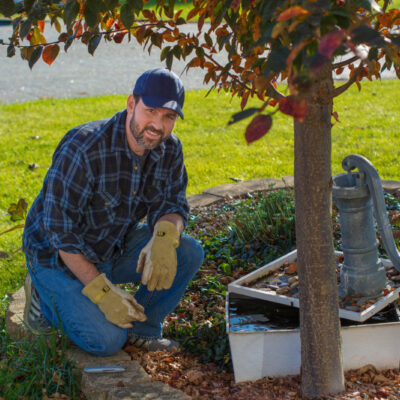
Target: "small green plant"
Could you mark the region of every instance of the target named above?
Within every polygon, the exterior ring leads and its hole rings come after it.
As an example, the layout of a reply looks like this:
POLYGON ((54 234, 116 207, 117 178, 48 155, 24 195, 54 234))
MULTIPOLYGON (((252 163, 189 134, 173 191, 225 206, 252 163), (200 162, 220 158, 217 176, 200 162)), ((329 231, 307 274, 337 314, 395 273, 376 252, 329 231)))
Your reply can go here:
POLYGON ((55 396, 73 399, 80 399, 80 372, 72 361, 67 358, 66 351, 68 340, 67 336, 56 331, 47 336, 38 336, 30 340, 12 341, 5 329, 4 318, 0 322, 0 394, 7 400, 22 399, 37 400, 55 396))
POLYGON ((282 250, 291 249, 295 243, 295 209, 294 200, 292 194, 284 190, 280 190, 266 195, 258 194, 256 201, 250 200, 238 207, 236 217, 229 227, 234 238, 244 245, 257 241, 269 246, 279 246, 282 250))

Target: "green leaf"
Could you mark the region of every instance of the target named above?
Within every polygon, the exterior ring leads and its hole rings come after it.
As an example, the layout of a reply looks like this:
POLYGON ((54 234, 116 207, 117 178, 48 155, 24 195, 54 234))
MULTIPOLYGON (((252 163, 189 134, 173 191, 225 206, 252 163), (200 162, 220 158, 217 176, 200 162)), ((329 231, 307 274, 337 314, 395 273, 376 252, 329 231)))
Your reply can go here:
POLYGON ((171 51, 167 56, 166 61, 166 65, 167 69, 171 70, 172 68, 173 58, 173 54, 171 51))
POLYGON ((171 19, 173 18, 174 14, 173 9, 174 11, 174 6, 172 3, 172 6, 170 6, 164 5, 163 10, 164 8, 164 12, 167 17, 171 19))
POLYGON ((190 44, 185 46, 183 54, 185 58, 186 57, 193 51, 194 47, 192 44, 190 44))
POLYGON ((204 60, 205 54, 205 52, 203 48, 201 47, 197 47, 195 52, 196 52, 197 57, 203 60, 204 60))
POLYGON ((162 35, 158 33, 153 33, 151 37, 151 43, 156 46, 160 48, 161 48, 162 40, 162 35))
POLYGON ((32 7, 35 2, 35 0, 24 0, 24 8, 27 13, 29 13, 29 11, 30 11, 32 7))
POLYGON ((378 58, 378 48, 376 47, 371 47, 371 48, 368 55, 368 59, 371 60, 377 60, 378 58))
POLYGON ((380 33, 370 27, 366 25, 362 25, 352 31, 353 38, 351 39, 352 43, 357 44, 364 43, 368 44, 372 46, 384 47, 385 43, 384 39, 380 34, 380 33))
POLYGON ((7 57, 11 58, 12 57, 15 55, 16 51, 15 50, 15 46, 11 44, 7 47, 7 57))
POLYGON ((135 19, 132 7, 127 3, 128 4, 124 4, 121 8, 120 13, 121 20, 125 28, 129 29, 132 25, 135 19))
POLYGON ((43 46, 39 46, 35 48, 30 57, 28 63, 30 69, 32 69, 34 65, 38 60, 41 56, 43 50, 43 46))
POLYGON ((97 48, 99 44, 101 39, 101 35, 95 35, 89 40, 88 47, 88 52, 93 56, 95 51, 97 48))
POLYGON ((290 53, 290 51, 287 47, 281 46, 282 47, 273 48, 271 51, 267 61, 266 67, 276 73, 280 72, 286 68, 286 60, 290 53))
POLYGON ((20 29, 20 38, 23 39, 28 35, 31 29, 32 25, 32 21, 28 18, 21 24, 20 29))
POLYGON ((10 17, 14 14, 15 10, 15 5, 13 0, 1 0, 0 3, 0 13, 1 13, 6 17, 10 17))
POLYGON ((221 36, 217 38, 217 41, 219 45, 219 50, 221 51, 226 43, 228 43, 232 35, 232 33, 229 33, 229 34, 225 36, 221 36))
POLYGON ((84 10, 84 16, 87 23, 89 27, 94 27, 98 24, 99 2, 95 0, 88 0, 86 4, 86 6, 84 10))
POLYGON ((175 45, 173 49, 173 52, 174 56, 178 59, 180 59, 182 55, 182 47, 178 45, 175 45))
POLYGON ((13 221, 19 220, 24 218, 27 210, 28 205, 24 198, 20 198, 22 199, 19 199, 17 204, 13 203, 12 203, 8 209, 8 213, 10 214, 10 219, 13 221))
POLYGON ((213 42, 209 34, 205 33, 204 36, 205 41, 207 45, 211 47, 213 46, 213 42))
POLYGON ((244 119, 249 117, 259 111, 259 108, 249 108, 247 109, 242 111, 234 114, 232 115, 230 121, 229 119, 228 125, 231 125, 240 121, 244 119))
POLYGON ((116 6, 117 8, 118 2, 119 4, 118 0, 104 0, 105 5, 107 8, 107 9, 111 10, 115 8, 116 6))
POLYGON ((71 36, 70 36, 66 39, 64 47, 64 51, 67 52, 67 51, 72 44, 74 39, 75 39, 75 36, 73 35, 71 36))
POLYGON ((143 9, 143 1, 141 0, 128 0, 128 2, 134 10, 134 11, 138 12, 143 9))
POLYGON ((162 51, 160 56, 160 60, 163 61, 165 60, 170 51, 171 47, 172 46, 166 46, 162 51))
POLYGON ((76 0, 70 0, 66 3, 63 14, 63 19, 65 23, 68 28, 72 25, 76 18, 79 12, 80 7, 78 1, 76 0))
POLYGON ((176 22, 175 25, 178 25, 176 26, 186 24, 186 20, 182 17, 179 17, 176 22))

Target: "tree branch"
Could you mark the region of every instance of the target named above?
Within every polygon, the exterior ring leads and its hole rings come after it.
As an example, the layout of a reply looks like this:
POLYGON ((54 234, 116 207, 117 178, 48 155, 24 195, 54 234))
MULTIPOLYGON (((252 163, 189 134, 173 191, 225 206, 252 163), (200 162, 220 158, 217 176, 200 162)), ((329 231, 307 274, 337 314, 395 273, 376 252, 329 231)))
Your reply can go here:
POLYGON ((333 69, 335 69, 339 68, 344 67, 358 60, 360 58, 357 56, 355 56, 351 58, 334 64, 332 66, 333 69))
MULTIPOLYGON (((34 44, 34 45, 28 44, 30 45, 25 45, 17 44, 9 42, 4 42, 4 41, 0 39, 0 45, 8 46, 11 45, 15 46, 17 48, 25 48, 36 47, 40 46, 44 47, 56 44, 63 43, 65 42, 61 40, 59 40, 51 42, 34 44)), ((124 32, 128 33, 129 29, 124 28, 122 29, 118 29, 103 31, 97 33, 93 33, 93 36, 98 35, 105 35, 115 33, 124 32)), ((149 27, 157 27, 157 23, 146 23, 148 24, 144 24, 140 25, 140 28, 144 26, 149 27)), ((74 36, 74 39, 78 39, 82 38, 82 37, 85 32, 82 33, 82 34, 74 36)), ((163 27, 159 27, 159 29, 164 28, 167 30, 172 31, 172 29, 166 26, 161 26, 163 27)))
POLYGON ((363 64, 361 62, 359 66, 351 78, 344 84, 334 89, 332 98, 334 98, 338 96, 348 89, 351 85, 355 83, 360 72, 362 68, 363 64))
POLYGON ((274 99, 278 101, 286 97, 274 87, 272 83, 269 83, 266 93, 267 96, 274 99))

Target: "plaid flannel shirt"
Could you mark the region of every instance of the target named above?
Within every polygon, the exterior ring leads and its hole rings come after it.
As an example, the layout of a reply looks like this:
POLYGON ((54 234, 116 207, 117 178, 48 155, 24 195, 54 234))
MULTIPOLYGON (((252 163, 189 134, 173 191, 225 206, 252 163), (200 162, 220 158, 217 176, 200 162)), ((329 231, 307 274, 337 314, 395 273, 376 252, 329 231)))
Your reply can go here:
POLYGON ((93 263, 104 262, 124 252, 124 239, 131 228, 146 216, 150 230, 161 216, 171 213, 181 214, 186 225, 189 208, 186 197, 187 175, 183 160, 182 146, 178 138, 173 134, 156 148, 150 151, 142 166, 138 156, 130 150, 125 133, 126 109, 107 120, 91 122, 77 127, 68 132, 61 141, 54 153, 51 167, 48 171, 41 191, 29 211, 26 221, 23 237, 23 249, 29 260, 42 266, 61 269, 71 277, 72 274, 58 255, 59 248, 68 253, 82 254, 93 263))

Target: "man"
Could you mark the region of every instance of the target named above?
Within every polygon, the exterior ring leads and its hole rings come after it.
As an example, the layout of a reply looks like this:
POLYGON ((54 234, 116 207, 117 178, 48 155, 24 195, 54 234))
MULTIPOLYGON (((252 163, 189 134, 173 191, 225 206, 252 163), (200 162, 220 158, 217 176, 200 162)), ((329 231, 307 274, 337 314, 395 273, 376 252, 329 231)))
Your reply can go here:
POLYGON ((137 80, 133 93, 127 100, 127 109, 106 120, 91 122, 77 127, 68 132, 58 145, 41 191, 29 211, 23 237, 23 249, 26 255, 29 273, 25 282, 26 302, 24 321, 35 332, 47 332, 50 325, 64 331, 75 344, 94 355, 105 356, 117 352, 127 341, 139 347, 143 346, 151 350, 172 349, 176 342, 162 338, 162 321, 176 307, 188 284, 200 267, 203 257, 203 251, 199 243, 189 236, 182 233, 187 220, 188 208, 186 197, 187 175, 184 165, 181 143, 172 131, 179 115, 183 119, 184 88, 180 79, 167 69, 157 68, 145 72, 137 80), (121 289, 119 283, 142 282, 135 296, 121 289), (146 223, 141 222, 147 216, 146 223))

